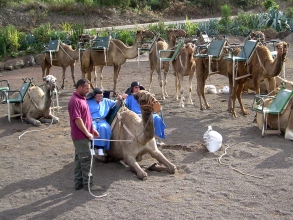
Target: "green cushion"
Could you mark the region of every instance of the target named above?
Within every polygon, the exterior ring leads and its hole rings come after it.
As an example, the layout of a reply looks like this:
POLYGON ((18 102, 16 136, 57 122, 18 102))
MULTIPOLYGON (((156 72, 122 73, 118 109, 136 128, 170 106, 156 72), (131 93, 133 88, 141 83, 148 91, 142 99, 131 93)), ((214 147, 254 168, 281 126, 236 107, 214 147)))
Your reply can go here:
POLYGON ((224 45, 226 41, 224 40, 213 40, 210 44, 207 49, 207 53, 205 54, 196 54, 195 57, 208 58, 210 56, 212 56, 212 58, 218 58, 220 55, 222 51, 224 45))
POLYGON ((278 93, 275 98, 267 108, 264 108, 264 111, 268 112, 270 114, 276 114, 281 113, 289 101, 293 94, 293 91, 291 90, 285 89, 281 89, 278 93))
POLYGON ((9 87, 0 87, 0 91, 4 91, 9 90, 9 87))
POLYGON ((122 106, 122 102, 119 104, 121 105, 115 106, 111 109, 110 110, 108 114, 105 119, 106 119, 107 123, 111 125, 117 113, 122 106))
POLYGON ((103 37, 98 37, 92 41, 92 49, 95 50, 104 50, 104 48, 107 49, 109 48, 110 38, 110 36, 105 36, 103 37))

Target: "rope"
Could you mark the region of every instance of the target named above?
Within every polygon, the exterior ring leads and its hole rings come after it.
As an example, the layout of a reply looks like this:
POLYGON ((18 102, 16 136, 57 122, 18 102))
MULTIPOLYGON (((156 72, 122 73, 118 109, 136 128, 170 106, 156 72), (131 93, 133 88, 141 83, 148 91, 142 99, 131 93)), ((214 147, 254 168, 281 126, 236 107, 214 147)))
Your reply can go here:
POLYGON ((245 173, 241 171, 240 170, 233 167, 231 166, 233 165, 221 162, 222 157, 226 155, 227 153, 227 149, 231 147, 229 146, 228 145, 225 149, 224 154, 221 155, 218 159, 219 163, 226 166, 230 166, 228 167, 235 171, 243 175, 251 176, 252 177, 262 179, 264 178, 259 176, 248 174, 249 173, 245 173))
POLYGON ((60 43, 60 47, 69 58, 73 61, 75 60, 64 50, 64 49, 61 45, 60 43))
MULTIPOLYGON (((91 195, 96 198, 100 198, 108 196, 106 195, 108 194, 103 194, 98 196, 93 194, 90 189, 90 182, 89 180, 88 182, 88 190, 91 195)), ((89 179, 90 181, 90 179, 92 175, 91 170, 92 170, 93 158, 93 154, 91 153, 91 160, 89 174, 88 172, 89 179)), ((91 148, 89 145, 89 148, 90 152, 91 152, 91 148)))

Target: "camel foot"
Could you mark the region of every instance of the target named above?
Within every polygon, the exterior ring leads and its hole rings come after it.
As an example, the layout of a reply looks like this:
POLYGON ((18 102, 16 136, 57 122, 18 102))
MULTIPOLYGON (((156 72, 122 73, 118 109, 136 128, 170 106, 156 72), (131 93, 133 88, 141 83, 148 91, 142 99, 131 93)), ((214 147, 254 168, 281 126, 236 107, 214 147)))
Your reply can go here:
POLYGON ((245 111, 243 111, 243 115, 249 115, 249 112, 245 111))
POLYGON ((156 163, 152 164, 150 167, 146 168, 151 171, 158 171, 156 172, 168 171, 167 167, 164 166, 164 165, 156 163))
POLYGON ((139 173, 137 173, 137 177, 141 180, 146 180, 147 178, 147 173, 143 171, 139 173))

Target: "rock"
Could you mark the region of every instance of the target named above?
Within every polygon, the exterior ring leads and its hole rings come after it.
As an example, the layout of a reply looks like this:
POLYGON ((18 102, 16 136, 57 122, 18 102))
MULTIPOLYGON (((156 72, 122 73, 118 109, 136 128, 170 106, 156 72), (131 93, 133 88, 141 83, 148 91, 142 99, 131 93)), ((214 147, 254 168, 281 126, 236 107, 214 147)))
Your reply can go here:
POLYGON ((37 65, 41 65, 41 54, 37 54, 35 57, 35 62, 37 65))
POLYGON ((7 60, 9 61, 5 62, 4 67, 5 70, 10 70, 23 68, 25 65, 24 60, 22 59, 13 59, 11 60, 7 60))

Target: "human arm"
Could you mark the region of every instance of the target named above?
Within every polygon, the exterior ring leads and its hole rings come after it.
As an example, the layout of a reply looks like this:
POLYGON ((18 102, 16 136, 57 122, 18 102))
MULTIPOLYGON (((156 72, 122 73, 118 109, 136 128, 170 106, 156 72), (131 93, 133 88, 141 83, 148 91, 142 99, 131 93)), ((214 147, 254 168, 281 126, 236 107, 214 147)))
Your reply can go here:
MULTIPOLYGON (((77 118, 73 121, 75 121, 75 123, 80 130, 85 134, 85 136, 91 140, 93 139, 93 134, 88 131, 85 126, 84 123, 81 118, 77 118)), ((95 134, 95 131, 92 132, 95 134)))
POLYGON ((122 94, 124 95, 118 95, 118 100, 117 100, 115 105, 118 106, 120 105, 121 101, 126 99, 128 95, 126 94, 122 94))

